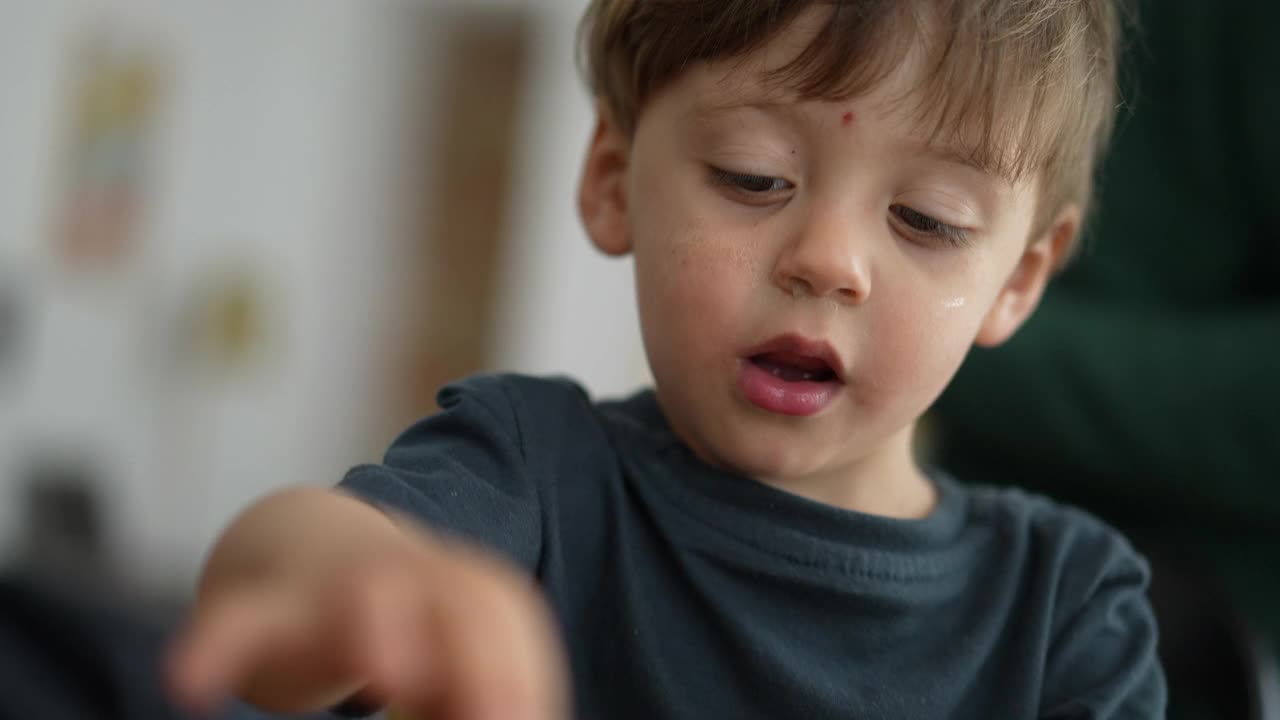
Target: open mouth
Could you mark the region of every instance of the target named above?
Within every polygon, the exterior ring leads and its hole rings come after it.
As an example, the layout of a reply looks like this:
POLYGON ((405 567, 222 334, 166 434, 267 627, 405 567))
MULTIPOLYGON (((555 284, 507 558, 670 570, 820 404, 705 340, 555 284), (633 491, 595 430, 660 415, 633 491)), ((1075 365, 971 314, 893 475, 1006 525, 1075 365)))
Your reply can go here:
POLYGON ((754 348, 743 355, 742 370, 738 378, 738 386, 744 399, 762 409, 777 414, 793 416, 812 416, 821 412, 838 398, 844 385, 839 358, 833 348, 825 342, 806 339, 797 335, 785 335, 754 348))
POLYGON ((786 382, 828 382, 838 380, 838 376, 825 359, 819 357, 809 356, 787 351, 762 353, 749 357, 748 361, 773 376, 786 382))

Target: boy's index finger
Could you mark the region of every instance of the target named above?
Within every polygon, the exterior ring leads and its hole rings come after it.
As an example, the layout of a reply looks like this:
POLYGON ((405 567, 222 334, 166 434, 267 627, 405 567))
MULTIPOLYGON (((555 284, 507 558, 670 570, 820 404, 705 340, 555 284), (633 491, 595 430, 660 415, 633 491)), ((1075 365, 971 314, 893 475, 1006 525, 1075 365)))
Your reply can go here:
POLYGON ((191 623, 176 641, 168 659, 169 684, 174 695, 182 705, 202 713, 212 712, 222 704, 227 696, 238 691, 269 652, 296 635, 297 614, 281 598, 263 594, 234 593, 223 597, 198 610, 191 623))
POLYGON ((251 644, 260 636, 254 629, 251 616, 244 605, 229 599, 223 599, 197 611, 172 645, 167 658, 167 678, 170 690, 179 704, 196 712, 207 713, 214 711, 230 687, 231 668, 239 658, 245 656, 251 644))

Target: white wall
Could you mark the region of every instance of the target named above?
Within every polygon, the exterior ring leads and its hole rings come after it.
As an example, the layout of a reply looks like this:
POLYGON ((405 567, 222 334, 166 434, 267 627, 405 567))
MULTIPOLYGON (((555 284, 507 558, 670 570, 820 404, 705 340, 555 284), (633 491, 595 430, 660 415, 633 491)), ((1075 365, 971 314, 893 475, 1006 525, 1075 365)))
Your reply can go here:
MULTIPOLYGON (((16 272, 30 289, 31 329, 16 376, 0 379, 0 554, 13 551, 17 478, 33 446, 80 452, 103 472, 117 552, 147 584, 186 588, 209 541, 239 507, 273 486, 300 481, 333 482, 349 464, 369 458, 379 366, 371 349, 387 346, 385 287, 404 245, 409 126, 415 86, 430 96, 430 78, 420 78, 415 47, 431 46, 431 27, 410 20, 445 3, 402 0, 177 0, 34 0, 6 4, 0 31, 0 159, 0 268, 16 272), (140 259, 118 271, 76 277, 59 272, 47 242, 68 91, 67 57, 86 23, 101 15, 130 18, 123 26, 165 49, 173 71, 159 131, 150 218, 140 259), (281 332, 269 360, 226 378, 184 362, 173 338, 191 288, 225 264, 258 267, 270 327, 281 332)), ((576 374, 598 393, 616 394, 636 385, 643 373, 628 264, 599 257, 587 247, 573 211, 573 189, 592 116, 572 64, 572 37, 581 2, 528 3, 537 13, 536 59, 531 64, 511 235, 514 248, 504 282, 494 367, 576 374)))

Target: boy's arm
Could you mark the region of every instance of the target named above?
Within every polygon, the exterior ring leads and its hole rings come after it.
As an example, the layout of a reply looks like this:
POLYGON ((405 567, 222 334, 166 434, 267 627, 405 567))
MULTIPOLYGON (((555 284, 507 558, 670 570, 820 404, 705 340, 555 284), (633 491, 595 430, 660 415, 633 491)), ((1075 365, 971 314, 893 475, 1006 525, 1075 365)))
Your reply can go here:
POLYGON ((301 486, 281 491, 256 502, 228 527, 210 554, 201 577, 198 594, 216 593, 219 588, 255 581, 265 576, 283 579, 322 575, 366 558, 406 547, 410 540, 403 529, 391 517, 372 506, 346 493, 319 487, 301 486))
POLYGON ((1145 563, 1119 537, 1108 531, 1078 544, 1064 574, 1057 599, 1063 617, 1053 625, 1051 643, 1046 663, 1040 716, 1042 720, 1126 720, 1164 719, 1166 711, 1167 687, 1157 654, 1157 623, 1147 595, 1150 572, 1145 563))
POLYGON ((1186 506, 1215 508, 1264 522, 1280 516, 1280 486, 1273 482, 1280 459, 1280 378, 1275 372, 1280 354, 1280 305, 1260 305, 1256 310, 1174 314, 1141 307, 1122 307, 1061 293, 1050 296, 1028 325, 1003 348, 975 352, 934 408, 941 424, 944 459, 958 465, 1007 470, 1009 477, 1045 477, 1045 490, 1095 491, 1135 498, 1168 497, 1186 506))
MULTIPOLYGON (((411 539, 386 514, 346 494, 322 488, 302 487, 281 491, 254 504, 227 529, 210 554, 198 587, 196 617, 227 616, 219 608, 243 592, 259 592, 264 599, 272 596, 272 588, 295 588, 297 593, 275 595, 277 603, 297 602, 292 610, 302 616, 307 610, 307 587, 321 588, 335 578, 354 575, 371 558, 393 558, 413 551, 411 539)), ((228 690, 238 692, 244 700, 264 708, 294 711, 326 707, 352 696, 366 681, 336 665, 322 670, 305 683, 291 670, 275 673, 258 670, 253 678, 239 675, 258 664, 247 656, 254 651, 253 634, 221 629, 239 626, 239 620, 227 619, 209 637, 190 637, 184 650, 197 650, 189 659, 181 650, 177 682, 179 695, 198 705, 216 703, 216 696, 228 690)), ((263 632, 271 621, 263 618, 263 632)))
POLYGON ((175 646, 170 668, 174 693, 183 704, 199 712, 215 708, 228 693, 270 712, 292 714, 323 710, 358 696, 362 705, 379 706, 391 701, 427 718, 455 712, 470 717, 522 717, 556 720, 567 716, 567 688, 564 659, 548 607, 527 576, 487 553, 440 539, 410 521, 398 522, 363 503, 329 490, 301 489, 279 493, 253 506, 227 532, 211 557, 191 624, 175 646))
POLYGON ((526 466, 517 413, 499 378, 476 378, 441 394, 442 411, 408 430, 389 451, 384 465, 357 468, 343 481, 343 491, 313 488, 287 491, 255 504, 223 535, 206 566, 193 626, 175 652, 175 687, 190 704, 211 703, 229 691, 274 712, 302 712, 334 706, 357 692, 378 704, 391 698, 427 709, 451 701, 467 707, 515 703, 541 717, 561 704, 563 664, 544 600, 529 577, 541 552, 539 497, 526 466))
POLYGON ((387 453, 385 465, 361 465, 346 475, 339 492, 310 486, 289 490, 259 501, 234 522, 220 539, 205 566, 199 593, 203 596, 220 586, 267 576, 283 579, 304 578, 329 573, 336 567, 358 564, 424 539, 414 529, 428 526, 495 548, 530 569, 538 553, 536 494, 529 485, 515 415, 498 378, 479 377, 445 390, 440 397, 442 411, 423 420, 404 432, 387 453))

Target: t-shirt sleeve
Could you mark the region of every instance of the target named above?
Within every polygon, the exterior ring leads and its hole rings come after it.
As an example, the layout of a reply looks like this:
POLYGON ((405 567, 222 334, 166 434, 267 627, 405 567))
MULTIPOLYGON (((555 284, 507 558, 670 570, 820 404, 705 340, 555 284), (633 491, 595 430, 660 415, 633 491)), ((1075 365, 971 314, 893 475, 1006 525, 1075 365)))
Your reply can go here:
POLYGON ((1041 715, 1042 720, 1141 720, 1165 718, 1168 691, 1157 655, 1157 624, 1146 593, 1150 574, 1146 564, 1117 533, 1097 526, 1088 542, 1077 542, 1059 593, 1061 619, 1055 624, 1047 662, 1041 715))
POLYGON ((531 571, 535 571, 541 550, 542 527, 539 492, 524 441, 518 395, 503 376, 476 376, 444 388, 437 397, 441 411, 411 426, 389 448, 381 465, 361 465, 350 470, 338 487, 383 508, 409 516, 438 531, 489 547, 531 571))

